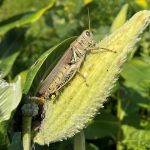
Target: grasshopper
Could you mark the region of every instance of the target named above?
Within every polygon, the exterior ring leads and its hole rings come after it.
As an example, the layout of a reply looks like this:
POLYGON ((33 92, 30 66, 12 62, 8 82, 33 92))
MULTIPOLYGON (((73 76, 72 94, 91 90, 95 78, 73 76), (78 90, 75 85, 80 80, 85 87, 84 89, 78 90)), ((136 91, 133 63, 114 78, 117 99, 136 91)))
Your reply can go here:
MULTIPOLYGON (((84 30, 80 36, 73 42, 71 43, 70 47, 69 47, 53 69, 43 82, 38 92, 41 98, 48 99, 51 95, 56 93, 63 87, 74 77, 77 72, 81 74, 83 76, 80 72, 79 70, 81 66, 82 62, 83 63, 86 56, 87 52, 96 49, 98 49, 94 40, 92 32, 89 30, 84 30)), ((104 48, 99 48, 106 50, 111 51, 111 50, 104 48)))
POLYGON ((43 98, 47 98, 58 91, 72 79, 76 73, 77 72, 79 72, 79 69, 81 65, 85 58, 87 52, 90 48, 94 48, 95 47, 95 43, 93 39, 93 35, 91 31, 89 30, 85 30, 70 46, 67 50, 54 68, 46 78, 43 82, 38 92, 43 98))
MULTIPOLYGON (((113 52, 115 52, 106 48, 99 48, 96 44, 92 33, 90 29, 90 17, 89 20, 89 28, 88 30, 84 30, 80 36, 73 42, 70 45, 70 46, 66 51, 59 61, 46 78, 42 83, 40 88, 38 92, 39 97, 36 98, 43 101, 49 98, 54 94, 55 94, 63 87, 74 77, 77 72, 84 77, 84 75, 80 73, 79 69, 80 69, 82 63, 83 63, 87 53, 92 50, 101 49, 113 52)), ((89 16, 89 11, 88 13, 88 18, 89 16)))

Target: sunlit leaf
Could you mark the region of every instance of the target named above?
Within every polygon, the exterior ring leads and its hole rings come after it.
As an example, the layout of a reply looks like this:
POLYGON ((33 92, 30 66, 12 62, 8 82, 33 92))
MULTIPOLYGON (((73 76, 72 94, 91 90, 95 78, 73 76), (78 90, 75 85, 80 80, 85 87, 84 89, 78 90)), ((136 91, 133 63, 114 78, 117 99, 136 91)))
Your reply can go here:
POLYGON ((2 26, 0 26, 0 36, 4 35, 6 32, 13 28, 17 27, 21 27, 28 24, 32 23, 36 21, 49 9, 54 5, 54 1, 53 1, 47 6, 46 7, 34 12, 29 12, 20 16, 17 20, 13 20, 15 21, 9 23, 2 26))
POLYGON ((21 87, 21 81, 20 77, 19 77, 16 83, 12 83, 8 84, 8 83, 2 80, 0 80, 0 122, 7 120, 9 120, 13 111, 15 110, 20 102, 22 94, 21 87))
POLYGON ((123 130, 124 138, 122 142, 122 144, 126 144, 127 148, 127 149, 131 149, 142 150, 149 149, 150 147, 149 143, 150 139, 150 130, 145 130, 137 128, 131 127, 132 126, 123 125, 122 128, 123 130))
POLYGON ((124 24, 126 20, 128 9, 128 4, 124 4, 126 5, 123 5, 120 11, 117 16, 113 22, 112 26, 111 27, 111 32, 115 31, 115 30, 124 24))
MULTIPOLYGON (((32 84, 32 88, 35 90, 33 91, 37 91, 39 85, 46 76, 49 71, 53 68, 56 63, 60 58, 64 52, 65 51, 66 51, 70 43, 74 38, 70 38, 66 40, 54 47, 45 52, 35 63, 36 64, 33 64, 29 70, 27 75, 26 80, 24 87, 23 93, 26 94, 28 93, 31 86, 32 84), (34 79, 34 83, 33 81, 34 79)), ((35 95, 36 92, 34 92, 35 95)))

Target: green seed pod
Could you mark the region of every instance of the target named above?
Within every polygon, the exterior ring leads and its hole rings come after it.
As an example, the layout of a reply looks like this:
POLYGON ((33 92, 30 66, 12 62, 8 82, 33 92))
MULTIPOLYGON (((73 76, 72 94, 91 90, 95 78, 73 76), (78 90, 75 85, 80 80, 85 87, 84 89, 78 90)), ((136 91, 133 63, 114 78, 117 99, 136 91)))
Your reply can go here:
POLYGON ((150 11, 141 11, 135 15, 120 28, 107 37, 99 43, 99 47, 104 47, 115 51, 118 53, 107 52, 107 51, 94 54, 89 54, 86 59, 81 68, 80 71, 87 74, 86 78, 88 86, 85 84, 84 79, 77 74, 73 80, 66 86, 58 98, 55 99, 55 104, 52 100, 46 102, 44 106, 45 110, 45 117, 41 123, 40 129, 34 137, 34 142, 35 142, 41 145, 47 144, 65 139, 71 137, 77 133, 86 126, 86 125, 95 115, 99 108, 103 107, 103 103, 105 102, 107 97, 110 95, 110 91, 114 85, 116 81, 121 70, 121 67, 127 58, 128 55, 132 50, 134 46, 139 39, 138 37, 140 33, 142 33, 150 21, 150 11))

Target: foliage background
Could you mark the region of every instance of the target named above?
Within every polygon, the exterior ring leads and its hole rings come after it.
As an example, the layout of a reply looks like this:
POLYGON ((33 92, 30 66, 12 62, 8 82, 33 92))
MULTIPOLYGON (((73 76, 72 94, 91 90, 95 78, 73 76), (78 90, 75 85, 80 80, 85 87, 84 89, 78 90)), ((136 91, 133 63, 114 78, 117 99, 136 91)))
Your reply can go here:
MULTIPOLYGON (((53 8, 48 11, 35 22, 26 24, 19 27, 11 29, 0 37, 0 68, 3 76, 8 82, 12 82, 19 74, 25 78, 26 73, 30 66, 38 59, 41 54, 51 47, 59 43, 66 38, 79 35, 83 30, 88 28, 87 9, 88 7, 90 11, 91 26, 95 37, 95 39, 101 39, 110 33, 111 26, 116 16, 126 2, 129 6, 127 14, 127 18, 131 17, 132 15, 140 10, 146 9, 150 9, 150 2, 145 0, 116 0, 112 1, 108 0, 103 1, 101 0, 77 0, 73 1, 65 0, 58 0, 53 8)), ((114 90, 112 95, 104 106, 105 106, 96 117, 85 130, 86 146, 87 150, 110 149, 137 149, 141 150, 150 149, 150 122, 150 54, 150 36, 150 29, 149 27, 142 36, 141 42, 137 45, 136 50, 131 56, 128 61, 124 66, 124 68, 118 83, 114 90)), ((45 7, 50 3, 50 0, 41 1, 39 0, 33 1, 29 0, 27 1, 23 0, 19 1, 15 0, 0 0, 0 30, 4 27, 25 14, 45 7)), ((4 139, 0 141, 1 148, 6 148, 9 144, 9 149, 14 148, 21 149, 20 127, 16 119, 12 118, 9 123, 9 131, 2 127, 6 125, 1 124, 1 132, 0 136, 4 139), (18 126, 14 130, 14 124, 18 126)), ((55 149, 53 150, 73 149, 73 138, 66 141, 56 143, 49 146, 49 148, 46 146, 42 147, 35 144, 36 149, 55 149)))

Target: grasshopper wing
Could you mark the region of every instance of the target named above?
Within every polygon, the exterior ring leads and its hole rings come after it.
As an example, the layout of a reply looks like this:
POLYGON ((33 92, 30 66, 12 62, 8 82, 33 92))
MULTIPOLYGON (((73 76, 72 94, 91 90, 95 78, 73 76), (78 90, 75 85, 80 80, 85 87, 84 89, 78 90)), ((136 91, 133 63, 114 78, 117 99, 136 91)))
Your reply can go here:
POLYGON ((42 83, 40 88, 38 92, 40 95, 44 94, 49 88, 52 83, 56 77, 57 75, 62 69, 63 68, 68 64, 70 64, 71 61, 73 56, 73 52, 70 47, 69 47, 62 57, 60 59, 56 65, 48 75, 42 83))

